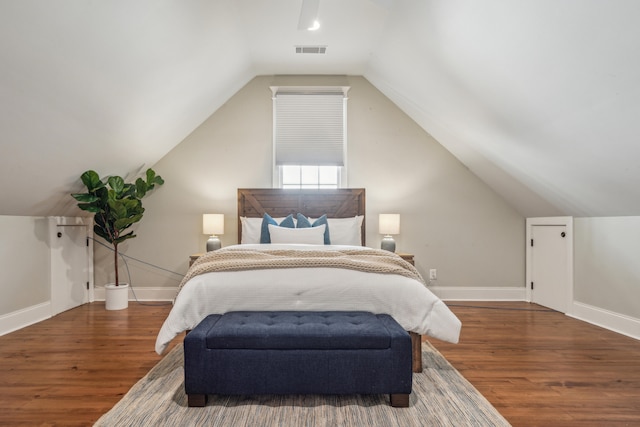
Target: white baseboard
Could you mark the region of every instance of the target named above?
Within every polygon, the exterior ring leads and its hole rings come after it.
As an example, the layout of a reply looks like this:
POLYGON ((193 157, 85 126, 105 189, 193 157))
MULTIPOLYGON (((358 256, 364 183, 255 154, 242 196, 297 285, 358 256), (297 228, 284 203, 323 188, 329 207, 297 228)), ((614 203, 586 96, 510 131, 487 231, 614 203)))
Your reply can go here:
POLYGON ((46 302, 0 316, 0 336, 1 336, 47 319, 51 318, 51 313, 52 311, 50 302, 46 302))
MULTIPOLYGON (((579 302, 573 302, 569 316, 636 339, 640 340, 640 319, 631 317, 579 302)), ((466 287, 445 287, 429 286, 430 290, 441 299, 447 301, 525 301, 525 287, 490 287, 486 288, 466 287)), ((51 302, 46 302, 0 316, 0 336, 39 322, 51 318, 51 302)), ((177 287, 139 287, 129 291, 129 299, 135 302, 134 291, 138 301, 171 301, 176 297, 177 287)), ((105 292, 103 287, 96 287, 94 294, 96 300, 104 301, 105 292)))
MULTIPOLYGON (((566 315, 632 338, 640 340, 640 319, 613 312, 597 307, 574 301, 571 306, 571 310, 566 315)), ((429 286, 430 290, 441 299, 447 301, 526 301, 526 289, 522 287, 447 287, 429 286)))
POLYGON ((454 301, 525 301, 526 290, 524 286, 520 287, 457 287, 429 286, 428 289, 441 299, 445 301, 449 300, 454 301))
POLYGON ((567 315, 601 327, 630 337, 635 339, 640 340, 640 319, 613 312, 597 307, 574 301, 571 307, 571 311, 567 315))
MULTIPOLYGON (((133 290, 130 286, 129 291, 129 301, 173 301, 177 292, 178 287, 134 287, 133 290)), ((105 291, 104 287, 95 287, 94 292, 94 301, 105 301, 105 291)))

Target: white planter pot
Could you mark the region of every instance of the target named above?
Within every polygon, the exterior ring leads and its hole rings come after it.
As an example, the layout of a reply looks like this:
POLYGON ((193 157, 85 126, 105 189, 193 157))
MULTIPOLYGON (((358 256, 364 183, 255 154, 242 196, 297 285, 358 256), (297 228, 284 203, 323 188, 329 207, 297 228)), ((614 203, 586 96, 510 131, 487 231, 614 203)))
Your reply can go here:
POLYGON ((105 284, 105 302, 106 310, 120 310, 128 308, 128 296, 129 284, 120 284, 118 287, 114 284, 105 284))

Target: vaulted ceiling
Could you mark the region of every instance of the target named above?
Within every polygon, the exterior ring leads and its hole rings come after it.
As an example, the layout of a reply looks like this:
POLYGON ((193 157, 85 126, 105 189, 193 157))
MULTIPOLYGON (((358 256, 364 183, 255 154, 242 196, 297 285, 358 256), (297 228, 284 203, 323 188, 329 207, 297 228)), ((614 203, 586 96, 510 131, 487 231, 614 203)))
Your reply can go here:
POLYGON ((78 175, 90 165, 100 171, 125 174, 153 164, 173 148, 254 76, 269 74, 335 74, 364 76, 525 216, 554 215, 593 216, 640 215, 640 25, 640 2, 633 0, 320 0, 318 14, 321 27, 316 31, 297 30, 303 0, 125 0, 103 1, 73 0, 0 0, 0 215, 62 215, 70 192, 78 189, 78 175), (326 55, 295 54, 295 45, 326 45, 326 55))

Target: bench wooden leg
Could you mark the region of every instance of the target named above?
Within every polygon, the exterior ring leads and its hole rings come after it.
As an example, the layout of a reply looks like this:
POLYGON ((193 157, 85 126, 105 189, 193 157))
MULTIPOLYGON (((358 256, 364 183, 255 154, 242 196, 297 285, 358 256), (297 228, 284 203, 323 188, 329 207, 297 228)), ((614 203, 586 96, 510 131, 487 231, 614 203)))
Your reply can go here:
POLYGON ((390 402, 392 407, 409 407, 409 398, 410 394, 390 394, 390 402))
POLYGON ((412 369, 414 373, 420 373, 423 371, 422 362, 422 357, 421 344, 422 340, 421 335, 413 332, 410 332, 412 343, 412 369))
POLYGON ((207 399, 207 395, 205 394, 188 394, 188 406, 191 407, 202 407, 206 406, 207 399))

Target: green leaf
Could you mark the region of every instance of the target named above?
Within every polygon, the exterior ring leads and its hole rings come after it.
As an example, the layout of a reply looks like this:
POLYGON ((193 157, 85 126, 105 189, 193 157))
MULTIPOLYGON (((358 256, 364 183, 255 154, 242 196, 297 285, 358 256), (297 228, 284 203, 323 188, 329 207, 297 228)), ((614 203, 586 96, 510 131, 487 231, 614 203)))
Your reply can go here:
POLYGON ((105 186, 100 179, 98 174, 92 170, 88 170, 81 175, 81 179, 83 183, 87 188, 89 192, 93 192, 96 189, 105 186))
POLYGON ((156 176, 154 171, 150 169, 147 171, 147 182, 151 187, 152 189, 156 184, 159 185, 163 185, 164 181, 162 177, 158 175, 157 174, 156 176), (149 171, 152 173, 150 175, 149 171))
POLYGON ((121 236, 114 240, 116 244, 117 243, 120 243, 128 239, 134 238, 137 236, 131 232, 121 236))
POLYGON ((127 228, 133 224, 138 222, 142 219, 142 214, 141 214, 126 218, 121 218, 117 220, 114 222, 114 226, 116 229, 123 230, 127 228))
POLYGON ((139 212, 142 208, 142 202, 138 199, 134 198, 132 199, 123 199, 118 201, 126 210, 127 211, 127 215, 131 215, 139 212))
POLYGON ((147 186, 147 191, 151 190, 155 187, 156 183, 158 185, 162 185, 164 184, 164 180, 160 176, 156 175, 155 171, 153 169, 149 168, 146 172, 147 182, 146 180, 147 186))
POLYGON ((101 237, 109 243, 113 243, 111 240, 111 239, 108 234, 103 228, 96 224, 95 226, 94 224, 94 233, 101 237))
POLYGON ((93 204, 83 203, 79 203, 78 206, 81 209, 89 212, 96 213, 101 212, 101 208, 100 207, 93 204))
POLYGON ((113 218, 114 221, 120 218, 127 216, 127 209, 123 200, 119 200, 112 196, 111 191, 108 202, 109 214, 109 218, 113 218))
POLYGON ((100 203, 105 204, 108 197, 108 189, 106 186, 102 186, 94 191, 93 194, 94 194, 100 199, 100 203))
POLYGON ((142 178, 138 178, 135 183, 137 191, 137 196, 140 198, 144 197, 146 194, 149 186, 147 184, 142 178))
POLYGON ((92 203, 100 199, 99 198, 99 197, 94 194, 86 193, 78 193, 74 194, 70 194, 78 201, 84 203, 92 203))
POLYGON ((135 199, 139 198, 136 193, 136 188, 134 184, 125 184, 121 193, 120 197, 124 198, 128 198, 135 199))
POLYGON ((108 178, 108 183, 112 190, 113 189, 116 193, 116 194, 120 194, 122 193, 125 186, 124 179, 118 176, 112 176, 108 178))

